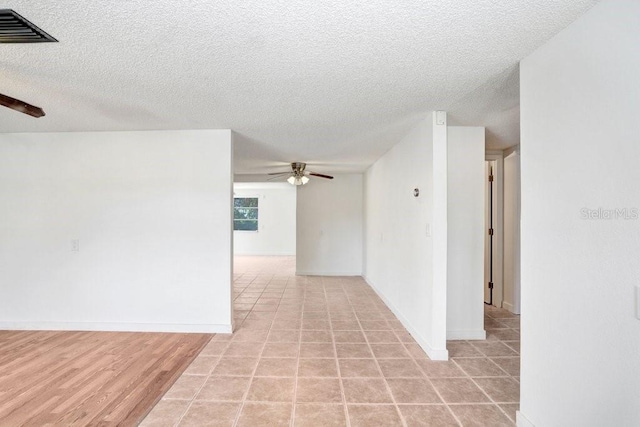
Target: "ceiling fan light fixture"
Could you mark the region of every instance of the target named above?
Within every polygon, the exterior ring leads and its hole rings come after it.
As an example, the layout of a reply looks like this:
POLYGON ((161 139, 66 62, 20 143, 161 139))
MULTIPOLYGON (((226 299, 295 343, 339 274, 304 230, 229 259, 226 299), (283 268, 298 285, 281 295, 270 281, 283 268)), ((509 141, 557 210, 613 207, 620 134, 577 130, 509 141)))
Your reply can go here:
POLYGON ((309 178, 305 176, 300 176, 292 175, 287 179, 287 183, 288 182, 292 185, 298 186, 307 184, 309 182, 309 178))
POLYGON ((276 179, 280 179, 283 177, 288 175, 287 182, 294 186, 298 186, 307 184, 310 180, 309 176, 310 176, 328 179, 332 179, 335 177, 328 175, 322 174, 306 170, 306 163, 300 162, 293 162, 289 165, 291 166, 291 170, 287 172, 272 172, 267 174, 274 177, 267 179, 270 181, 276 179))

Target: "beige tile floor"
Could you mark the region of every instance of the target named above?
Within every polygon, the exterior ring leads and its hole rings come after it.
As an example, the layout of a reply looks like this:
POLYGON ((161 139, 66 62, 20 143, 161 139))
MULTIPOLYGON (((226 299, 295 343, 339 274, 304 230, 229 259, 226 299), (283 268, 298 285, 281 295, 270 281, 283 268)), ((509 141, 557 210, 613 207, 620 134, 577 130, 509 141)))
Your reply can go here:
POLYGON ((236 332, 232 335, 216 335, 208 345, 145 419, 143 426, 422 426, 513 426, 519 399, 519 318, 504 310, 487 307, 485 313, 486 341, 452 341, 448 343, 451 361, 431 361, 391 312, 362 278, 340 277, 296 277, 292 257, 240 257, 236 260, 234 277, 236 332))

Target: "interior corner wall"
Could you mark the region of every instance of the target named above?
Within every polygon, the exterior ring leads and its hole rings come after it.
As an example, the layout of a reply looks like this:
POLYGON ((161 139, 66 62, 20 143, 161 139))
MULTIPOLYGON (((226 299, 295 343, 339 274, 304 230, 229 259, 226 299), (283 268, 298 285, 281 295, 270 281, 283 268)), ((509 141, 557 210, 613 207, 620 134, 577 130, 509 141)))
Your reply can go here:
POLYGON ((296 188, 288 183, 267 183, 263 182, 245 183, 234 183, 234 197, 258 197, 259 212, 258 231, 234 231, 234 255, 279 256, 294 256, 296 252, 296 188))
POLYGON ((231 332, 231 295, 232 133, 228 130, 189 131, 104 132, 0 134, 0 265, 2 269, 0 288, 0 329, 152 331, 181 332, 231 332))
POLYGON ((485 127, 465 127, 453 126, 448 128, 448 268, 447 291, 447 340, 460 340, 486 339, 484 327, 484 240, 485 233, 484 220, 485 202, 484 198, 485 138, 485 127))
POLYGON ((433 247, 428 228, 433 222, 433 152, 434 126, 431 115, 418 123, 407 135, 367 170, 365 177, 365 278, 430 356, 434 359, 446 358, 445 318, 442 322, 440 338, 434 336, 435 321, 433 283, 433 247), (414 188, 420 189, 419 197, 414 196, 414 188))
POLYGON ((296 275, 352 276, 361 276, 363 266, 363 174, 338 174, 331 180, 312 177, 308 184, 297 187, 296 248, 296 275))
POLYGON ((640 322, 635 301, 640 283, 640 134, 640 83, 640 56, 637 51, 640 44, 640 3, 633 0, 599 3, 521 63, 521 199, 522 363, 519 426, 640 426, 640 322))

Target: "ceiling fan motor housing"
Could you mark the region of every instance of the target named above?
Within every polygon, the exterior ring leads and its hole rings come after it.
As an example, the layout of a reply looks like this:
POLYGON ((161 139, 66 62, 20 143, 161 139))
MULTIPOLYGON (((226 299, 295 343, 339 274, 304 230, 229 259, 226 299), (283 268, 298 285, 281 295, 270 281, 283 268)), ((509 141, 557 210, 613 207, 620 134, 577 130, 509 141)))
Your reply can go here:
POLYGON ((291 165, 294 176, 299 177, 303 176, 306 167, 306 163, 298 162, 292 162, 291 165))

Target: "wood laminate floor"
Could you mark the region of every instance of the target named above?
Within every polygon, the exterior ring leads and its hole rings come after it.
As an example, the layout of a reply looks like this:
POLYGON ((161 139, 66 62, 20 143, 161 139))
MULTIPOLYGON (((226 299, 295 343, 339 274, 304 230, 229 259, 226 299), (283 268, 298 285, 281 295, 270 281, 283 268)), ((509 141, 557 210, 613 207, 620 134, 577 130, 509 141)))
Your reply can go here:
POLYGON ((112 425, 132 426, 138 424, 210 340, 211 335, 199 334, 35 331, 0 331, 0 426, 31 426, 54 425, 74 426, 95 425, 107 426, 112 425))

